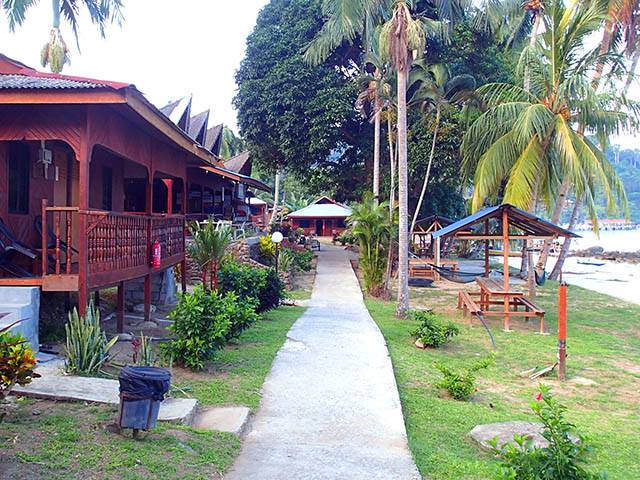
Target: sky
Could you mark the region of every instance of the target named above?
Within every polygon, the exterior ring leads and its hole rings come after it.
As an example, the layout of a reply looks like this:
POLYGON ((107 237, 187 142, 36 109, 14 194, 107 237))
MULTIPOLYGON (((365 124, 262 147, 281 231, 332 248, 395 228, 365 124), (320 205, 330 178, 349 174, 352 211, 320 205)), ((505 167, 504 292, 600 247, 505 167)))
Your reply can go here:
MULTIPOLYGON (((66 66, 62 73, 100 79, 132 83, 158 107, 189 94, 193 95, 193 115, 210 108, 210 125, 223 123, 237 132, 236 114, 231 102, 236 90, 234 75, 245 53, 246 38, 252 30, 259 11, 269 0, 179 0, 124 0, 125 21, 122 26, 110 25, 103 40, 85 14, 81 15, 80 34, 81 54, 77 49, 72 32, 66 25, 62 25, 62 33, 71 49, 71 65, 66 66)), ((9 33, 8 24, 4 15, 0 15, 0 52, 35 68, 40 68, 40 50, 48 39, 52 14, 49 0, 42 0, 29 11, 27 21, 13 33, 9 33)), ((640 148, 635 137, 626 135, 612 140, 624 148, 640 148)), ((637 82, 630 89, 631 98, 640 99, 640 86, 637 82)))
MULTIPOLYGON (((234 75, 244 57, 246 38, 253 29, 259 11, 269 0, 238 0, 234 1, 212 0, 124 0, 124 22, 122 26, 110 25, 104 40, 84 13, 81 17, 79 54, 72 31, 65 25, 61 26, 63 37, 71 49, 71 65, 66 65, 62 73, 93 78, 133 83, 151 102, 160 107, 187 94, 193 94, 192 114, 211 109, 210 124, 224 123, 236 131, 236 115, 231 103, 236 89, 234 75)), ((0 14, 0 52, 35 68, 43 70, 40 65, 40 50, 48 39, 52 17, 50 0, 41 0, 29 11, 26 22, 12 34, 4 15, 0 14)))

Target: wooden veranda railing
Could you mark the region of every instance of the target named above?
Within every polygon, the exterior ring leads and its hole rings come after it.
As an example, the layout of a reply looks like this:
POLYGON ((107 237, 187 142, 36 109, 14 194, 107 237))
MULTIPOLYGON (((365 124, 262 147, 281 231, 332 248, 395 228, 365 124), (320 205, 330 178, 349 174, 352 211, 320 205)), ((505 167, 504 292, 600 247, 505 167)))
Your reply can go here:
POLYGON ((97 210, 82 211, 76 207, 50 207, 43 200, 42 211, 42 241, 43 251, 48 253, 42 255, 43 289, 72 291, 77 289, 79 269, 78 262, 85 256, 75 249, 77 235, 85 235, 87 247, 86 257, 89 288, 96 288, 143 276, 153 271, 151 263, 151 252, 153 244, 157 239, 161 249, 161 270, 183 261, 184 255, 185 216, 180 215, 155 215, 120 213, 97 210), (80 215, 84 215, 86 228, 84 232, 78 231, 80 223, 78 219, 80 215))

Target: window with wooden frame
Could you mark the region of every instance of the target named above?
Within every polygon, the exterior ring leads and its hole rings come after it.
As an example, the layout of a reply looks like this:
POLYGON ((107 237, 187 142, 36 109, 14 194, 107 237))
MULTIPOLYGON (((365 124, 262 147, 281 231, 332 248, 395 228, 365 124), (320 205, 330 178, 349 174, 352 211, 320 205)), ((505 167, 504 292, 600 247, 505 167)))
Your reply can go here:
POLYGON ((8 178, 8 212, 12 214, 29 214, 29 190, 30 168, 30 151, 26 144, 18 142, 11 142, 9 147, 8 178))

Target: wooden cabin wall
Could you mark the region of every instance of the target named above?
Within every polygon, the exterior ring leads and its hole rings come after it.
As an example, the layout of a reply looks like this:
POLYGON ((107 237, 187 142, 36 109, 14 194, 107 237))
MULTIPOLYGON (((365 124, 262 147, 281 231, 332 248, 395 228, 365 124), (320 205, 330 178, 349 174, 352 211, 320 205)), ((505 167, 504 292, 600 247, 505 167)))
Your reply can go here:
POLYGON ((124 212, 124 202, 125 160, 99 148, 95 148, 93 153, 90 170, 90 195, 89 204, 90 208, 99 209, 104 209, 104 191, 103 174, 107 168, 111 169, 112 174, 111 185, 111 211, 120 212, 124 212))
POLYGON ((26 142, 29 153, 29 189, 28 214, 8 213, 8 185, 9 177, 8 173, 9 163, 9 142, 0 142, 2 146, 0 150, 2 159, 0 163, 0 176, 2 180, 0 190, 0 215, 15 236, 21 241, 32 247, 39 247, 40 239, 34 227, 35 218, 41 214, 41 205, 42 199, 46 199, 50 204, 54 204, 54 189, 58 187, 57 183, 62 184, 66 194, 66 181, 59 177, 59 181, 55 181, 55 165, 66 164, 66 160, 69 154, 68 150, 47 143, 46 147, 53 152, 54 163, 48 168, 48 179, 44 177, 44 168, 37 160, 40 146, 39 142, 26 142))

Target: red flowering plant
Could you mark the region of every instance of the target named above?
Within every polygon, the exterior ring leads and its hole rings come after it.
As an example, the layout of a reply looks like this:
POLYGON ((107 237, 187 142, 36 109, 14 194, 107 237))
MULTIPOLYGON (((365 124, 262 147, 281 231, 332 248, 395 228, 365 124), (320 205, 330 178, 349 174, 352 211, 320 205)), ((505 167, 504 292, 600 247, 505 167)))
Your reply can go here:
POLYGON ((514 442, 498 446, 496 438, 491 441, 492 448, 501 463, 495 478, 506 480, 538 480, 594 480, 607 478, 606 474, 592 472, 587 468, 588 456, 592 449, 585 438, 578 433, 575 426, 564 418, 567 408, 556 400, 547 386, 541 384, 530 407, 543 425, 542 435, 549 445, 543 447, 536 447, 528 435, 514 435, 514 442))

